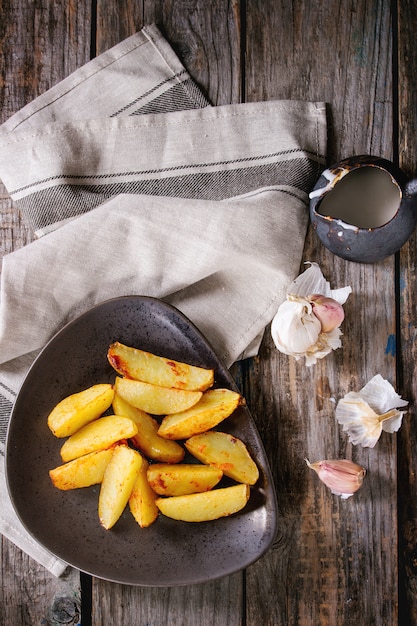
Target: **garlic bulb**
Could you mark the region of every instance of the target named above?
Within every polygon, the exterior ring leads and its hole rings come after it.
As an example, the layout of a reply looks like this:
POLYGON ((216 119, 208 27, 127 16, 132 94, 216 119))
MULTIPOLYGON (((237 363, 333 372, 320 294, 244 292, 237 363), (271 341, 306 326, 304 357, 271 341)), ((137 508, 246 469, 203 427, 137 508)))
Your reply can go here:
POLYGON ((395 391, 390 383, 378 374, 371 379, 359 392, 350 391, 338 402, 335 413, 337 421, 343 426, 343 431, 348 434, 350 442, 356 445, 373 448, 379 439, 383 431, 393 433, 399 430, 405 410, 400 412, 399 408, 407 406, 408 402, 402 399, 395 391))
POLYGON ((332 290, 329 284, 324 278, 319 266, 315 263, 311 263, 309 268, 299 276, 289 287, 287 291, 287 299, 280 306, 272 321, 271 332, 274 343, 278 350, 297 359, 304 358, 307 366, 313 365, 320 359, 341 346, 341 337, 342 333, 339 327, 344 318, 343 304, 351 291, 350 286, 337 290, 332 290))
POLYGON ((320 479, 326 486, 330 488, 332 493, 339 496, 343 499, 347 499, 351 496, 361 487, 366 471, 363 467, 346 459, 338 460, 325 460, 314 463, 310 463, 307 459, 305 459, 308 466, 316 472, 320 479))
POLYGON ((321 324, 319 320, 312 312, 312 304, 305 299, 289 296, 287 300, 281 304, 276 315, 273 320, 272 325, 272 331, 275 344, 280 351, 288 355, 293 355, 297 357, 303 356, 307 352, 309 348, 317 343, 321 330, 321 324))

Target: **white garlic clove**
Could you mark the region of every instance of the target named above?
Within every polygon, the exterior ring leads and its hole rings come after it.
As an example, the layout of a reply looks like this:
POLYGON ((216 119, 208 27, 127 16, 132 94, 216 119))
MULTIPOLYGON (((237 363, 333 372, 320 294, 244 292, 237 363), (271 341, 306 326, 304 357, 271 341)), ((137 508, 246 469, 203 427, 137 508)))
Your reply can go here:
POLYGON ((296 300, 286 300, 280 306, 272 322, 271 329, 272 337, 277 348, 285 354, 294 356, 298 358, 305 355, 308 350, 315 345, 319 337, 321 330, 321 323, 313 313, 311 304, 306 300, 301 298, 296 300))

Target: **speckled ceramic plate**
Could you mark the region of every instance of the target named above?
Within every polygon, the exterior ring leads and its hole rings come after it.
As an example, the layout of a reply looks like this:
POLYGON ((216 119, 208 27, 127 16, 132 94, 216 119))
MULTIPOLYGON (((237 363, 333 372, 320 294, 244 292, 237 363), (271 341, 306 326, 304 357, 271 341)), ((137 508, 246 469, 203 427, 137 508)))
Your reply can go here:
POLYGON ((55 438, 47 428, 47 416, 53 406, 65 396, 99 382, 113 382, 116 375, 105 359, 109 344, 116 340, 179 360, 215 369, 215 386, 237 389, 228 371, 219 361, 210 345, 192 323, 176 309, 156 299, 138 296, 112 299, 97 306, 63 328, 49 343, 35 361, 20 390, 13 410, 7 438, 6 467, 9 492, 18 516, 31 535, 58 557, 82 571, 107 580, 126 584, 150 586, 174 586, 204 582, 241 570, 259 558, 271 546, 276 530, 276 499, 270 471, 261 440, 247 407, 241 406, 222 424, 222 428, 244 440, 260 468, 260 479, 252 489, 247 507, 231 517, 203 523, 178 522, 162 516, 149 528, 141 529, 127 508, 112 530, 107 531, 100 527, 97 510, 99 486, 63 492, 53 487, 48 474, 49 469, 61 464, 59 451, 63 441, 55 438))

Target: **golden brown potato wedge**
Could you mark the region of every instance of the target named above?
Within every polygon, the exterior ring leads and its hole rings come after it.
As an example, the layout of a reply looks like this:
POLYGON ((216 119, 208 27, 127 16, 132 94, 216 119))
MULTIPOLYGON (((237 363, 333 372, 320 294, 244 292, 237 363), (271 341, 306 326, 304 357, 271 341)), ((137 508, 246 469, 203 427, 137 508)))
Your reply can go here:
POLYGON ((214 370, 206 369, 163 357, 135 348, 127 346, 118 341, 110 345, 107 356, 110 363, 117 373, 122 376, 162 386, 190 390, 197 390, 204 391, 213 385, 214 379, 214 370))
POLYGON ((160 437, 157 433, 160 424, 151 416, 147 413, 134 407, 128 403, 116 393, 113 402, 113 409, 115 414, 127 416, 135 422, 138 428, 138 432, 131 439, 134 446, 144 453, 147 458, 157 461, 168 463, 179 463, 185 455, 185 451, 183 447, 177 443, 160 437))
POLYGON ((61 490, 69 490, 87 487, 92 485, 101 483, 106 468, 109 461, 113 454, 113 448, 100 450, 84 455, 57 467, 49 471, 50 478, 54 486, 61 490))
POLYGON ((178 412, 189 408, 195 404, 201 399, 203 392, 199 391, 190 391, 181 389, 169 388, 131 379, 117 377, 115 384, 116 393, 133 406, 153 415, 164 415, 178 412))
POLYGON ((157 498, 156 503, 161 513, 168 517, 178 520, 189 522, 199 522, 208 521, 231 515, 244 508, 249 498, 250 493, 250 489, 249 485, 240 484, 229 487, 216 489, 202 493, 197 493, 188 495, 163 498, 157 498))
POLYGON ((128 502, 140 471, 141 466, 143 461, 140 453, 124 445, 120 445, 115 447, 113 454, 105 470, 100 490, 98 508, 99 519, 102 526, 107 529, 112 528, 122 514, 128 502))
POLYGON ((165 416, 162 421, 157 433, 164 438, 176 440, 185 439, 215 427, 218 424, 232 414, 236 407, 244 401, 239 393, 233 391, 228 389, 213 389, 205 392, 199 402, 189 409, 184 411, 165 416))
POLYGON ((96 419, 106 411, 111 405, 114 395, 114 390, 112 385, 108 384, 98 384, 79 392, 71 395, 65 398, 54 407, 48 417, 48 425, 53 434, 59 438, 68 437, 88 423, 96 419))
POLYGON ((132 420, 125 416, 109 415, 100 418, 86 425, 68 438, 61 448, 61 457, 64 462, 72 460, 76 458, 97 450, 109 448, 118 441, 132 437, 136 434, 138 429, 136 425, 132 420))
POLYGON ((202 462, 216 467, 222 470, 225 475, 241 483, 252 485, 256 483, 259 477, 259 471, 257 466, 250 455, 245 444, 240 440, 228 433, 213 431, 211 430, 192 437, 185 442, 186 449, 196 458, 202 462))
POLYGON ((153 464, 148 468, 147 475, 148 481, 153 490, 159 495, 170 496, 177 496, 195 493, 199 493, 211 490, 222 478, 223 472, 214 466, 195 464, 181 464, 177 465, 163 464, 153 464))
POLYGON ((135 483, 129 499, 129 506, 132 514, 140 527, 144 528, 150 526, 157 518, 159 514, 159 510, 155 503, 157 495, 150 486, 147 479, 147 470, 149 465, 145 459, 143 459, 140 471, 135 483))

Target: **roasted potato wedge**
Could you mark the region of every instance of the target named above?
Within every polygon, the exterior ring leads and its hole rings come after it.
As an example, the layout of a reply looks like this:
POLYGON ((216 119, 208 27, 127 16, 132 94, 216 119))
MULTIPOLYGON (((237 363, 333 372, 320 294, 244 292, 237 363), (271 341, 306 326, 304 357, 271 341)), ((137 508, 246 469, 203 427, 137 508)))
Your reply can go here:
POLYGON ((159 514, 159 510, 155 503, 157 495, 150 486, 147 479, 147 470, 149 466, 145 458, 143 459, 141 468, 129 498, 129 507, 132 514, 140 527, 144 528, 150 526, 157 518, 159 514))
POLYGON ((115 447, 113 454, 104 473, 99 495, 98 512, 100 523, 106 529, 112 528, 122 514, 128 502, 140 471, 143 460, 139 452, 124 445, 120 445, 115 447))
POLYGON ((228 389, 213 389, 205 392, 199 402, 189 409, 169 415, 164 417, 158 430, 158 434, 164 438, 176 440, 185 439, 215 427, 219 423, 232 414, 235 409, 244 401, 239 393, 233 391, 228 389))
POLYGON ((257 466, 250 455, 245 444, 239 439, 228 433, 220 432, 211 430, 194 436, 189 439, 185 442, 185 446, 190 453, 201 462, 221 469, 225 475, 233 479, 238 482, 253 485, 256 483, 259 477, 259 471, 257 466))
POLYGON ((208 521, 231 515, 244 508, 249 498, 250 493, 250 489, 249 485, 239 484, 232 486, 199 493, 157 499, 156 504, 162 514, 173 519, 188 522, 201 522, 208 521))
POLYGON ((69 490, 87 487, 92 485, 101 483, 106 468, 109 461, 113 454, 113 448, 100 450, 84 455, 57 467, 49 471, 50 478, 54 486, 61 490, 69 490))
POLYGON ((113 400, 114 392, 113 386, 109 384, 97 384, 82 391, 71 395, 65 398, 61 401, 53 408, 48 417, 48 426, 54 435, 59 438, 68 437, 88 423, 96 419, 106 411, 110 406, 113 400))
POLYGON ((214 379, 214 370, 198 367, 163 357, 135 348, 127 346, 118 341, 110 345, 107 356, 109 362, 115 370, 121 376, 146 382, 159 386, 170 387, 188 390, 195 390, 204 391, 213 385, 214 379))
POLYGON ((149 483, 152 488, 158 495, 171 496, 177 496, 195 493, 199 493, 211 490, 222 478, 223 472, 214 466, 195 464, 182 464, 178 465, 162 464, 151 464, 147 471, 147 478, 149 483))
POLYGON ((133 406, 153 415, 164 415, 174 413, 185 410, 196 404, 202 398, 203 392, 163 387, 144 382, 131 379, 118 377, 115 382, 115 392, 133 406))
POLYGON ((157 433, 160 424, 151 416, 147 413, 134 407, 128 403, 116 393, 112 405, 115 414, 127 416, 135 422, 138 428, 138 433, 131 438, 133 445, 141 451, 148 458, 156 461, 168 463, 179 463, 183 458, 185 454, 184 448, 177 443, 160 437, 157 433))
POLYGON ((69 437, 62 446, 60 451, 62 460, 66 462, 94 451, 108 448, 117 442, 123 439, 128 439, 134 436, 138 430, 137 425, 129 418, 124 416, 108 415, 100 418, 86 425, 69 437))

